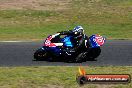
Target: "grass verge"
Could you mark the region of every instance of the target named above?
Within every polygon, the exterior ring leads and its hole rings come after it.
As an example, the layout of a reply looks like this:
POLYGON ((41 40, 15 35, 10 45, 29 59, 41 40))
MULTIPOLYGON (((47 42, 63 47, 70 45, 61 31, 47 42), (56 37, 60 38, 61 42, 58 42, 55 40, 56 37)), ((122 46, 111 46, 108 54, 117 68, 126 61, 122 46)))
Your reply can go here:
MULTIPOLYGON (((47 67, 49 66, 43 67, 37 67, 33 66, 35 67, 0 67, 0 87, 3 88, 79 88, 79 86, 76 82, 75 78, 78 71, 78 67, 63 67, 59 66, 55 67, 47 67)), ((84 70, 85 68, 87 74, 130 74, 132 77, 132 66, 108 66, 102 67, 104 66, 98 67, 88 66, 90 67, 84 67, 84 70)), ((132 84, 132 83, 130 83, 128 84, 93 84, 87 84, 81 87, 82 88, 103 88, 131 88, 132 84)))
POLYGON ((86 35, 97 34, 103 35, 105 36, 109 39, 132 39, 132 14, 131 9, 132 1, 130 0, 81 0, 73 0, 66 4, 67 7, 68 5, 67 9, 61 10, 36 10, 32 9, 22 10, 14 10, 10 9, 0 10, 0 40, 33 40, 37 39, 40 40, 46 37, 47 35, 55 33, 58 31, 60 31, 68 29, 73 29, 73 27, 77 25, 81 25, 84 27, 86 35))

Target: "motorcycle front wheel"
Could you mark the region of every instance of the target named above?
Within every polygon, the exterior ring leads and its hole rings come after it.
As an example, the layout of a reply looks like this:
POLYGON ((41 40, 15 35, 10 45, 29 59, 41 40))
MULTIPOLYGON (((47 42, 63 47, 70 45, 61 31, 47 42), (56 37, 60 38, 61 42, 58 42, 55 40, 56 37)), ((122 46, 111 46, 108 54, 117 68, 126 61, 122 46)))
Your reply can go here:
POLYGON ((93 48, 88 52, 87 57, 91 60, 95 60, 95 58, 96 58, 100 55, 101 51, 100 47, 95 47, 97 48, 93 48))

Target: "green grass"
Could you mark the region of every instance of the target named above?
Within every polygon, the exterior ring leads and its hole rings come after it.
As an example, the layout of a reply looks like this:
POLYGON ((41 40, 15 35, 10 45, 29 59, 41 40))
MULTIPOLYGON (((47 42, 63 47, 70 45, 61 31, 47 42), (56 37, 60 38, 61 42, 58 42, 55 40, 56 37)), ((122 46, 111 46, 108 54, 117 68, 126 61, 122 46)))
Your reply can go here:
POLYGON ((57 16, 58 14, 54 11, 48 11, 34 10, 0 10, 0 14, 1 12, 0 17, 1 18, 5 18, 6 19, 13 18, 17 19, 15 18, 29 17, 38 17, 36 18, 41 17, 46 17, 57 16))
MULTIPOLYGON (((76 79, 76 75, 78 72, 78 67, 63 67, 57 66, 59 67, 1 67, 0 70, 0 87, 3 88, 38 88, 56 88, 54 87, 61 88, 78 88, 79 86, 76 82, 75 77, 76 79)), ((85 68, 87 74, 130 74, 132 77, 132 67, 130 66, 115 66, 95 67, 91 66, 89 67, 84 67, 84 70, 85 68)), ((96 84, 87 84, 81 87, 82 88, 102 88, 102 86, 111 88, 131 88, 132 84, 132 83, 128 83, 130 84, 100 84, 102 85, 96 84)))
POLYGON ((51 11, 33 10, 0 10, 0 40, 40 40, 46 37, 47 35, 57 33, 55 32, 65 30, 67 29, 71 29, 75 26, 77 25, 81 25, 84 27, 86 35, 97 34, 103 35, 105 36, 109 39, 132 39, 132 13, 131 9, 132 1, 130 0, 72 0, 70 4, 68 5, 70 9, 60 11, 56 11, 52 10, 51 11))

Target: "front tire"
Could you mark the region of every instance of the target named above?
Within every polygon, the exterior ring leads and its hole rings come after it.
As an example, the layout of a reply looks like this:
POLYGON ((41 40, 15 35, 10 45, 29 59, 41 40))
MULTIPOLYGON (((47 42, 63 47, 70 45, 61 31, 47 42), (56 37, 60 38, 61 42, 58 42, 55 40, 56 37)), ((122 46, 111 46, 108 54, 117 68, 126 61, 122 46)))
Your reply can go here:
POLYGON ((101 51, 100 47, 95 47, 97 48, 93 48, 88 52, 87 57, 91 60, 95 60, 95 58, 96 58, 100 55, 101 51))

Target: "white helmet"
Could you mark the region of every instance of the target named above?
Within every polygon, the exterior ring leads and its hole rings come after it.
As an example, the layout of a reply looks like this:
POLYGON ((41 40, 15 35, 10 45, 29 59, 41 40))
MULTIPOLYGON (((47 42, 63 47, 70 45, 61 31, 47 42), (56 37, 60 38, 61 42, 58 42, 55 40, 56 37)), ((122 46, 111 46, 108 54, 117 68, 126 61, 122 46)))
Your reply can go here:
POLYGON ((83 27, 81 26, 76 26, 73 30, 73 32, 76 32, 82 34, 84 33, 83 27))

